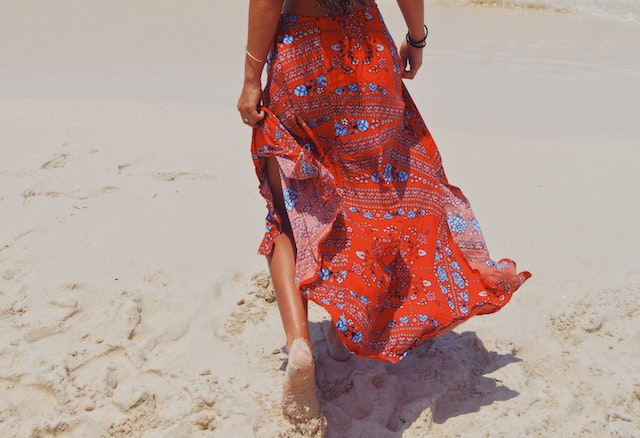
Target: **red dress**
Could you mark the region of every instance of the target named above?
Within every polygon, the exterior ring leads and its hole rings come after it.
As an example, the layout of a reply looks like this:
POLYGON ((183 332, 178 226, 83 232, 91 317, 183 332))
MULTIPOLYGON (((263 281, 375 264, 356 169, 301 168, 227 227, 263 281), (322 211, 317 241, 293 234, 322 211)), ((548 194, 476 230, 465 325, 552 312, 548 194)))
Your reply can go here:
POLYGON ((268 210, 266 232, 259 252, 270 255, 275 237, 283 231, 266 177, 265 158, 275 156, 280 167, 284 199, 297 250, 296 281, 300 293, 328 310, 345 345, 359 357, 396 362, 425 339, 442 334, 476 314, 493 313, 506 304, 515 290, 531 275, 527 272, 517 273, 515 263, 507 259, 495 262, 490 259, 479 225, 461 191, 447 182, 437 147, 401 80, 403 68, 398 53, 376 6, 371 6, 345 17, 306 17, 283 14, 270 57, 267 86, 264 91, 266 119, 253 134, 252 155, 268 210))

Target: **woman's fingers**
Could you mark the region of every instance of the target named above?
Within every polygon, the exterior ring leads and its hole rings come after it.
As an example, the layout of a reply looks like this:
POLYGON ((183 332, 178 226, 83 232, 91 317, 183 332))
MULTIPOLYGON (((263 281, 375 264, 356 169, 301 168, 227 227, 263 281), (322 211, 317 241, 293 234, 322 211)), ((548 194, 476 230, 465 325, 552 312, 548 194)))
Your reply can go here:
POLYGON ((404 68, 402 77, 406 79, 413 79, 416 75, 422 64, 422 49, 418 48, 414 48, 409 46, 406 41, 403 41, 399 51, 404 68))
POLYGON ((237 106, 242 122, 251 127, 256 127, 264 118, 264 112, 260 109, 262 97, 261 89, 259 85, 254 85, 248 84, 243 87, 237 106))
POLYGON ((253 128, 257 127, 258 124, 263 120, 265 116, 264 111, 260 110, 260 112, 254 109, 246 112, 240 112, 242 119, 243 123, 253 128))

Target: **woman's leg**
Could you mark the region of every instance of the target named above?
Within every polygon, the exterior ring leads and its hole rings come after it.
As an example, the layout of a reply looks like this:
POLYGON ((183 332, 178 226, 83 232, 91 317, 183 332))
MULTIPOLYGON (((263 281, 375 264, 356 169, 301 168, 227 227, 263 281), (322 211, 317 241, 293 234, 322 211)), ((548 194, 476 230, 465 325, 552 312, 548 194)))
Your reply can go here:
POLYGON ((298 291, 295 282, 295 272, 296 250, 291 228, 285 207, 282 191, 279 166, 275 158, 268 158, 266 166, 267 176, 273 196, 275 207, 282 221, 283 233, 276 237, 272 254, 268 258, 269 269, 276 293, 277 301, 286 336, 286 347, 289 352, 293 340, 301 338, 311 347, 308 324, 307 301, 298 291))
POLYGON ((275 207, 282 221, 283 233, 276 237, 272 253, 268 258, 270 272, 276 293, 277 301, 286 336, 286 347, 289 357, 283 386, 282 401, 283 414, 291 423, 305 431, 315 433, 321 428, 322 421, 319 417, 320 411, 316 395, 315 378, 315 371, 308 325, 307 300, 299 293, 295 284, 295 275, 296 249, 283 198, 279 167, 275 158, 268 158, 266 166, 267 176, 274 200, 275 207))
MULTIPOLYGON (((281 184, 279 167, 275 158, 269 158, 266 165, 267 177, 273 194, 275 206, 282 221, 283 233, 275 239, 273 252, 268 259, 269 267, 286 336, 286 349, 290 352, 291 343, 296 339, 304 339, 310 347, 311 341, 309 336, 308 323, 307 300, 299 293, 295 284, 295 256, 296 250, 291 228, 285 208, 281 184)), ((339 338, 334 325, 330 321, 322 327, 327 340, 329 355, 334 359, 340 361, 346 361, 351 355, 339 338)))

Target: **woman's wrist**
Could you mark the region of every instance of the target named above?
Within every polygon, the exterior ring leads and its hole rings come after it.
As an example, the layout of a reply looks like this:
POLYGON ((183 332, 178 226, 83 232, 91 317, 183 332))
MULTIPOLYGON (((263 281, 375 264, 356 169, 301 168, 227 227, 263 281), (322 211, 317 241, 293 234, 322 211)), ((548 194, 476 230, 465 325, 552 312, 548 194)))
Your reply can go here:
POLYGON ((408 34, 411 40, 413 41, 420 42, 424 42, 426 39, 428 35, 428 30, 427 25, 423 24, 417 29, 413 29, 409 28, 408 30, 408 34))
POLYGON ((261 80, 259 77, 257 78, 253 76, 245 76, 244 83, 243 85, 246 87, 248 86, 252 86, 256 87, 261 88, 261 80))
POLYGON ((426 42, 428 35, 428 29, 426 25, 423 26, 422 38, 418 39, 415 37, 415 33, 412 34, 409 30, 406 35, 406 40, 409 46, 416 48, 423 48, 426 46, 426 42))
POLYGON ((253 55, 248 49, 248 46, 245 46, 245 53, 248 58, 252 60, 261 65, 264 65, 266 62, 266 56, 265 59, 262 59, 253 55))
POLYGON ((263 68, 263 64, 259 64, 253 60, 246 56, 245 62, 244 77, 244 84, 253 83, 260 84, 262 75, 263 68))

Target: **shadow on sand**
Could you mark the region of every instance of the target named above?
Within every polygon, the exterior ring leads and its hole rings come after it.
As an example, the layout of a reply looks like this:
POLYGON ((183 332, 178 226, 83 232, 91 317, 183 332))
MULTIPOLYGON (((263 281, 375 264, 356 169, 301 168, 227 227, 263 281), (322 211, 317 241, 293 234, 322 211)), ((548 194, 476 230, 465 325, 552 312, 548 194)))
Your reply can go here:
POLYGON ((443 423, 452 417, 477 411, 483 406, 517 397, 519 393, 504 386, 494 378, 484 376, 519 359, 511 354, 501 354, 488 351, 474 332, 449 333, 422 344, 400 362, 395 364, 359 359, 352 356, 347 362, 337 362, 329 357, 320 323, 311 323, 311 335, 314 342, 314 354, 316 361, 316 380, 320 396, 320 401, 328 422, 327 437, 400 437, 407 428, 413 425, 412 429, 427 432, 433 423, 443 423))

